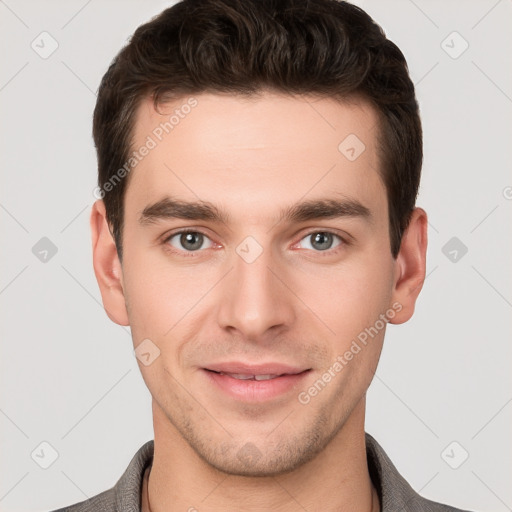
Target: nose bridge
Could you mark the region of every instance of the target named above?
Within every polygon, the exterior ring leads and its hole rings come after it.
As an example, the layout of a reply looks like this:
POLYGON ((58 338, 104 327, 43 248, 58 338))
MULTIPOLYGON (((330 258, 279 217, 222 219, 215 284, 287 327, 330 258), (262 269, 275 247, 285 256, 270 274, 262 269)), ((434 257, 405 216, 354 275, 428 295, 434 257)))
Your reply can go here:
POLYGON ((269 329, 274 328, 288 326, 292 323, 294 317, 293 304, 286 289, 274 275, 270 269, 276 264, 272 259, 272 252, 270 248, 264 248, 251 237, 247 237, 237 248, 233 257, 233 268, 229 275, 230 285, 223 294, 219 308, 219 323, 221 327, 235 329, 245 337, 254 340, 262 337, 269 329))

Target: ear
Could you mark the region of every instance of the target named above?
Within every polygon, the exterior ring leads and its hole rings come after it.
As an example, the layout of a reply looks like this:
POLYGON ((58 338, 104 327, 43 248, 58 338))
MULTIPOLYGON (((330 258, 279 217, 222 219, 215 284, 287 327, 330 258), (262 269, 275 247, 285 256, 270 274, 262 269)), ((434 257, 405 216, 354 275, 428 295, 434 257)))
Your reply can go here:
POLYGON ((115 243, 107 222, 105 206, 103 200, 98 200, 93 204, 90 221, 93 255, 93 265, 95 274, 101 293, 104 308, 109 318, 114 322, 120 325, 129 325, 122 279, 122 267, 118 255, 115 243))
POLYGON ((425 279, 426 265, 427 233, 427 229, 428 225, 426 212, 420 208, 415 208, 412 213, 409 225, 403 235, 401 243, 400 250, 395 262, 395 280, 392 298, 392 304, 397 303, 401 305, 401 309, 397 311, 394 318, 390 319, 390 323, 399 324, 406 322, 411 318, 414 312, 415 304, 417 298, 422 288, 425 279))

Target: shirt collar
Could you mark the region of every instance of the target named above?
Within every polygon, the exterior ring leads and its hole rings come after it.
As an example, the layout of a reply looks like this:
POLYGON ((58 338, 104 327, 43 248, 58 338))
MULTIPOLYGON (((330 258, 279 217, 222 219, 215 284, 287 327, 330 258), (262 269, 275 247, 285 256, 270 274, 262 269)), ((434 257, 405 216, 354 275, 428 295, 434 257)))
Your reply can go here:
MULTIPOLYGON (((378 493, 381 506, 381 512, 395 512, 399 510, 413 510, 416 502, 423 499, 417 494, 399 473, 383 449, 371 435, 366 434, 366 443, 368 466, 372 481, 378 493)), ((122 510, 128 512, 140 512, 140 507, 144 473, 147 467, 152 464, 154 449, 154 440, 147 442, 137 451, 126 470, 114 487, 116 510, 122 510)))

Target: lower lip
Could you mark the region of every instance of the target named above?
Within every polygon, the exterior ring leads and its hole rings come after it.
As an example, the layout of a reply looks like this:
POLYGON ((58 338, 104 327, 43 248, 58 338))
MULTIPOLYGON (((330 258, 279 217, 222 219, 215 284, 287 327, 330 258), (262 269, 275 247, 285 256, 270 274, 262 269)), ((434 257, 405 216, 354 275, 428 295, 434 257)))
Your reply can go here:
POLYGON ((234 378, 228 375, 222 374, 207 370, 203 370, 208 378, 219 388, 229 396, 237 400, 248 402, 261 402, 272 399, 285 394, 291 391, 298 386, 309 372, 309 370, 293 375, 285 375, 267 380, 243 380, 234 378))

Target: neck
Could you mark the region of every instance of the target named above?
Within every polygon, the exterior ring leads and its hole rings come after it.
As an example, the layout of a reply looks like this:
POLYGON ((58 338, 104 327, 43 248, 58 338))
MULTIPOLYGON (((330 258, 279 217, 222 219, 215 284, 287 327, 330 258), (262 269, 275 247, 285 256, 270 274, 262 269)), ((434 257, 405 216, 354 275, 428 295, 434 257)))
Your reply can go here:
POLYGON ((347 511, 373 512, 379 510, 378 496, 372 484, 368 471, 364 433, 364 398, 354 410, 349 419, 320 454, 294 471, 276 476, 262 477, 250 477, 229 475, 217 470, 200 458, 169 421, 158 405, 153 400, 153 412, 155 439, 153 464, 143 494, 143 510, 154 512, 181 510, 218 512, 236 508, 244 511, 269 510, 284 512, 300 510, 347 511))

